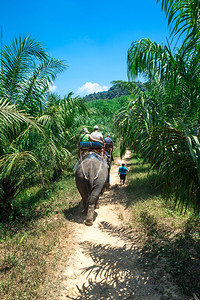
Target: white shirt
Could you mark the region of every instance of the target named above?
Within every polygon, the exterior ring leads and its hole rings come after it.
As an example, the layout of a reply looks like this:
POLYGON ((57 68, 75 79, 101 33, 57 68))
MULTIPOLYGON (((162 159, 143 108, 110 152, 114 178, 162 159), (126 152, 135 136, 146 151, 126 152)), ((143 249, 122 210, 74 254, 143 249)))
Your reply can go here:
POLYGON ((91 136, 95 139, 101 141, 103 140, 103 136, 101 132, 95 131, 91 133, 91 136))

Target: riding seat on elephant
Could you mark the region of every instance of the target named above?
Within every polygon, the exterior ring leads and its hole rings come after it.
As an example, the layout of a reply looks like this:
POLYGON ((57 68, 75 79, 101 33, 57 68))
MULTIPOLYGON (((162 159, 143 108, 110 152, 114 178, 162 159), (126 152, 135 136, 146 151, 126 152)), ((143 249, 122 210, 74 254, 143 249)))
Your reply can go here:
POLYGON ((91 142, 79 142, 78 151, 78 156, 81 157, 82 157, 91 152, 95 152, 100 155, 104 156, 105 154, 105 150, 104 143, 97 142, 93 142, 89 141, 91 142))
POLYGON ((84 149, 89 148, 102 148, 103 147, 102 143, 98 142, 81 142, 79 143, 80 147, 80 148, 84 149))
POLYGON ((90 152, 83 157, 81 156, 74 169, 75 173, 75 179, 77 187, 82 198, 83 208, 86 215, 86 219, 85 224, 89 226, 93 225, 94 215, 95 208, 97 207, 99 196, 102 195, 107 185, 109 185, 109 172, 110 168, 109 164, 107 160, 104 156, 101 156, 95 152, 90 152))

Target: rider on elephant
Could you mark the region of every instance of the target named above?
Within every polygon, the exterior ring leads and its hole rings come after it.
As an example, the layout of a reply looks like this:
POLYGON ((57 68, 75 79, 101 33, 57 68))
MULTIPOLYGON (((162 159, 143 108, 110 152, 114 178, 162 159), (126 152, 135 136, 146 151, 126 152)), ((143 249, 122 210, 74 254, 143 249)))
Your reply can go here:
POLYGON ((103 147, 102 146, 104 142, 103 136, 101 132, 99 132, 99 128, 98 125, 95 125, 94 127, 94 131, 91 133, 91 137, 95 139, 99 144, 99 146, 103 147))
POLYGON ((87 128, 85 128, 84 127, 83 132, 79 138, 79 143, 80 147, 90 147, 94 144, 92 143, 91 145, 91 142, 97 143, 100 141, 97 139, 92 137, 87 128))
POLYGON ((109 154, 111 158, 111 161, 114 161, 112 153, 113 149, 113 141, 110 137, 110 134, 107 134, 107 137, 105 139, 105 147, 106 155, 107 155, 109 154))

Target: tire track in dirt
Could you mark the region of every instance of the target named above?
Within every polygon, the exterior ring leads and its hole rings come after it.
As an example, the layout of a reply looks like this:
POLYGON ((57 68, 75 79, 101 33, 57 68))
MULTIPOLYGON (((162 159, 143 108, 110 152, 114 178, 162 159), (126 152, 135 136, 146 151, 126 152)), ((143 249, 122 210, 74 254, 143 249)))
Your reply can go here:
MULTIPOLYGON (((96 212, 96 218, 93 226, 88 227, 83 223, 84 217, 80 214, 81 208, 77 209, 70 220, 73 233, 71 237, 71 255, 64 270, 62 270, 64 280, 63 280, 60 293, 58 300, 69 299, 91 299, 95 300, 100 299, 132 299, 149 300, 186 299, 181 296, 176 286, 172 283, 170 278, 166 278, 165 274, 158 268, 152 270, 145 266, 145 264, 141 265, 142 257, 141 250, 137 245, 137 238, 134 233, 126 228, 122 220, 128 218, 128 212, 123 204, 126 203, 126 195, 122 187, 119 186, 119 178, 117 172, 122 161, 117 161, 112 165, 111 172, 111 187, 101 196, 99 201, 100 207, 96 212)), ((123 160, 126 161, 130 155, 128 151, 123 160)))

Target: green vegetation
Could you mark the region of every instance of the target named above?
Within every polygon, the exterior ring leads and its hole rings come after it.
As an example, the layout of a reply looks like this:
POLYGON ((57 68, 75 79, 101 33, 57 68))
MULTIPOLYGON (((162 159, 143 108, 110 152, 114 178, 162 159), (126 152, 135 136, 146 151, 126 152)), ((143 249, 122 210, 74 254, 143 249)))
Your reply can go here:
POLYGON ((66 263, 69 252, 66 244, 65 257, 61 256, 61 252, 60 243, 64 237, 67 238, 70 233, 67 224, 66 216, 73 207, 80 201, 78 192, 75 186, 74 179, 71 173, 64 175, 63 181, 56 182, 47 190, 38 186, 32 187, 25 190, 17 201, 20 211, 20 216, 15 216, 15 220, 11 218, 9 222, 1 223, 0 228, 1 235, 0 242, 0 298, 5 300, 18 299, 45 299, 49 299, 49 287, 58 291, 59 287, 59 281, 58 274, 54 274, 53 278, 49 275, 56 270, 57 262, 64 258, 66 263), (44 284, 47 279, 48 283, 44 289, 44 284))
POLYGON ((16 213, 15 200, 16 196, 27 187, 37 184, 41 184, 48 189, 50 185, 61 176, 65 168, 70 165, 71 157, 70 149, 72 149, 71 142, 73 138, 73 131, 81 115, 87 115, 87 109, 84 101, 80 98, 72 98, 70 93, 65 99, 61 99, 48 92, 50 83, 55 79, 57 74, 63 71, 66 67, 62 61, 51 58, 39 43, 29 37, 20 38, 12 41, 10 45, 3 48, 2 55, 2 68, 0 74, 0 185, 0 217, 4 218, 16 213))
POLYGON ((119 138, 114 125, 114 117, 115 113, 123 106, 128 104, 129 98, 128 96, 121 96, 120 98, 116 98, 108 100, 93 100, 95 101, 88 102, 88 106, 90 109, 90 113, 89 118, 87 118, 84 122, 85 126, 89 128, 91 133, 93 130, 93 126, 97 123, 100 129, 100 130, 104 135, 106 138, 107 133, 110 133, 114 141, 117 142, 118 138, 119 138))
POLYGON ((147 173, 149 169, 149 164, 144 164, 142 159, 138 159, 135 155, 127 162, 131 167, 127 177, 128 181, 127 187, 123 187, 127 195, 127 205, 131 213, 131 218, 127 222, 129 226, 136 232, 135 234, 139 239, 143 255, 141 260, 151 267, 159 266, 163 271, 168 273, 179 286, 184 293, 191 296, 194 293, 199 296, 199 281, 200 271, 199 264, 200 242, 200 217, 196 216, 190 211, 184 214, 174 208, 174 203, 173 198, 168 198, 168 202, 163 196, 160 188, 158 188, 158 180, 160 179, 154 171, 147 173))
POLYGON ((200 112, 199 108, 200 80, 200 67, 199 62, 200 54, 199 33, 200 35, 199 14, 199 2, 194 0, 190 1, 173 1, 162 0, 162 9, 166 14, 170 28, 170 44, 163 46, 151 41, 147 38, 139 41, 133 42, 128 52, 128 64, 129 78, 134 79, 137 75, 142 73, 148 80, 147 91, 143 92, 132 82, 128 83, 125 82, 117 83, 126 88, 129 88, 133 95, 132 99, 127 106, 120 111, 116 117, 115 122, 118 128, 118 132, 122 134, 121 153, 123 154, 128 146, 129 147, 150 163, 152 169, 157 171, 163 179, 165 193, 168 194, 174 193, 174 197, 175 201, 182 211, 188 208, 193 208, 197 214, 200 210, 200 141, 199 124, 200 112), (171 49, 172 45, 178 41, 181 46, 171 49))

